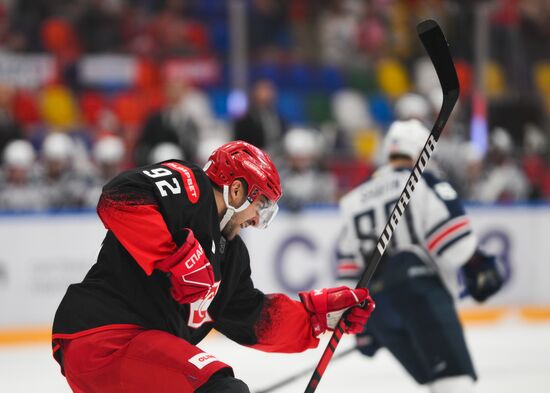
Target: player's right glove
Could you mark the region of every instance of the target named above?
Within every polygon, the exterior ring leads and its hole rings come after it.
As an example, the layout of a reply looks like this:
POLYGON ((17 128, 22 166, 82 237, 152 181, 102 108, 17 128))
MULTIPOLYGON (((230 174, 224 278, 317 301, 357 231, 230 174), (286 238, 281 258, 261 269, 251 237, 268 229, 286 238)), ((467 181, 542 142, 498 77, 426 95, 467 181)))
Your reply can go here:
POLYGON ((314 336, 318 336, 327 330, 333 331, 336 327, 339 320, 346 310, 351 309, 345 316, 345 333, 355 334, 361 332, 375 307, 375 304, 366 288, 351 289, 345 286, 334 288, 327 288, 315 290, 308 292, 299 292, 300 299, 306 310, 309 312, 314 336))
POLYGON ((171 284, 170 292, 173 298, 180 304, 192 303, 206 296, 210 289, 214 283, 214 275, 212 267, 202 247, 190 229, 186 229, 188 235, 183 245, 171 256, 158 263, 156 267, 160 270, 169 273, 169 277, 171 284))
POLYGON ((504 281, 502 275, 499 270, 497 265, 495 256, 484 253, 480 250, 476 250, 476 251, 470 260, 461 268, 464 275, 465 283, 468 292, 477 302, 482 302, 497 292, 502 286, 504 281))

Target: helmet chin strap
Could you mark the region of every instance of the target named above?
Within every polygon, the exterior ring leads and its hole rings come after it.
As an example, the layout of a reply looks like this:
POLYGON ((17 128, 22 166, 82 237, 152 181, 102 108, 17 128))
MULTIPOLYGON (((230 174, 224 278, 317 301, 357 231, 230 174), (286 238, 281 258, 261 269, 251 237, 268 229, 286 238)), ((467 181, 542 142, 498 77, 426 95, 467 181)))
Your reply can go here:
POLYGON ((222 219, 220 223, 220 231, 222 231, 225 227, 234 214, 243 211, 251 204, 247 197, 246 201, 239 207, 237 209, 229 204, 229 186, 225 185, 223 187, 223 199, 225 204, 227 208, 226 212, 222 219))

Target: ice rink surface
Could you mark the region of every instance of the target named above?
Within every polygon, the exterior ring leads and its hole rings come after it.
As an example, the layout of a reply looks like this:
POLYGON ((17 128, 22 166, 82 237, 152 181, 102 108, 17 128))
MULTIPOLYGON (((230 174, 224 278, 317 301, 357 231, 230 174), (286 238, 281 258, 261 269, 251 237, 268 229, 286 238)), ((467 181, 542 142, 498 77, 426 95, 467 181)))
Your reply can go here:
MULTIPOLYGON (((469 326, 466 331, 467 338, 480 379, 476 390, 481 393, 550 393, 550 323, 526 323, 510 320, 493 325, 469 326)), ((317 392, 343 392, 348 393, 363 392, 382 393, 427 392, 426 388, 416 386, 389 354, 383 349, 373 359, 366 358, 355 352, 331 363, 322 380, 317 392)), ((218 335, 211 335, 199 347, 233 366, 237 376, 247 382, 253 392, 269 386, 317 363, 326 341, 318 349, 299 354, 288 355, 278 354, 266 354, 239 346, 218 335)), ((0 347, 0 393, 66 393, 70 391, 51 356, 49 344, 0 347)), ((309 375, 275 391, 282 393, 303 392, 308 380, 309 375)), ((346 337, 340 344, 338 351, 348 348, 353 342, 346 337)))

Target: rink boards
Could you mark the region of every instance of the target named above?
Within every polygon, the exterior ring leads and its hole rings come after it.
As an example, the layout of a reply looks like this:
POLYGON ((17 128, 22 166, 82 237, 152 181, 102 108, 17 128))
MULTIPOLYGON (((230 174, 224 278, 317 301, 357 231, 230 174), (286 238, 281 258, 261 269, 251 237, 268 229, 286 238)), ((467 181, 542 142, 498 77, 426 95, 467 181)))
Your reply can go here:
MULTIPOLYGON (((105 233, 104 229, 94 212, 66 214, 16 214, 0 215, 0 236, 2 246, 0 256, 0 343, 7 342, 46 339, 55 310, 68 285, 80 281, 94 261, 105 233)), ((467 209, 471 215, 473 226, 482 244, 499 255, 507 274, 507 282, 501 293, 481 308, 467 299, 460 303, 464 318, 471 321, 496 320, 512 312, 527 320, 550 319, 550 265, 547 260, 550 253, 550 205, 534 206, 471 206, 467 209)), ((254 284, 266 293, 281 292, 292 294, 305 289, 335 285, 335 264, 334 251, 341 224, 335 207, 309 208, 298 216, 282 211, 271 227, 265 231, 245 230, 244 237, 251 255, 254 284)))

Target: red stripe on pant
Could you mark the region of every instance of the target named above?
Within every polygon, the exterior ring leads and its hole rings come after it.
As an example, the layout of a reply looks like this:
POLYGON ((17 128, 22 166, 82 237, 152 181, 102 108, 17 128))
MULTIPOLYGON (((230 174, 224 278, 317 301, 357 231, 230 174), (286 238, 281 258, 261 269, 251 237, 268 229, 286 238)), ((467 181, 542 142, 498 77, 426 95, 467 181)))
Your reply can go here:
POLYGON ((60 340, 65 373, 68 382, 75 393, 158 393, 192 393, 218 371, 227 367, 232 374, 230 366, 218 360, 213 356, 182 339, 163 331, 135 328, 124 330, 106 330, 74 339, 60 340))

